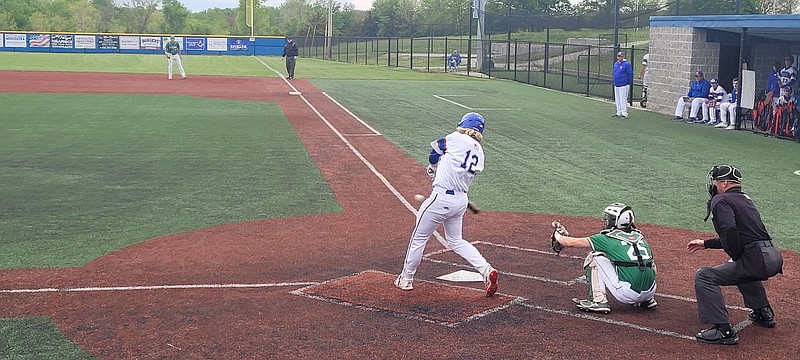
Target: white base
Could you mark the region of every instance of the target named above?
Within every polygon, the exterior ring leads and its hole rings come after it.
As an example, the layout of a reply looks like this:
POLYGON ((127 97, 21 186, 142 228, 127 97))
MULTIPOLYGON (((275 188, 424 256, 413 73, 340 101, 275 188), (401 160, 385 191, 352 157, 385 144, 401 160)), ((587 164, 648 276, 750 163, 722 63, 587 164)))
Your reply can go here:
POLYGON ((458 270, 458 271, 448 274, 437 277, 437 279, 454 282, 483 282, 483 276, 477 272, 464 270, 458 270))

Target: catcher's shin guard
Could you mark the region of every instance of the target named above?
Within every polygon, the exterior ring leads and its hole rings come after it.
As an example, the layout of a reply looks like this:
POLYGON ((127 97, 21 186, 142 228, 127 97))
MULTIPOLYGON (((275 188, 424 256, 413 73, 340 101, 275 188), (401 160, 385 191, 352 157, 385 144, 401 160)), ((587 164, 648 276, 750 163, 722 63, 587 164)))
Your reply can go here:
POLYGON ((595 259, 596 256, 603 256, 603 252, 590 252, 587 256, 584 262, 584 267, 586 278, 588 285, 588 299, 596 303, 606 303, 607 301, 605 287, 600 284, 596 260, 595 259))

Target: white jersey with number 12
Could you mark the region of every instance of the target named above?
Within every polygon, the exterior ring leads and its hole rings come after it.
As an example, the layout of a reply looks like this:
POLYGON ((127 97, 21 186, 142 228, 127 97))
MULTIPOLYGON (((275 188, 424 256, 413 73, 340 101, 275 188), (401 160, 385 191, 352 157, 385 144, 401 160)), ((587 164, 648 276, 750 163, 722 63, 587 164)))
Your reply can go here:
POLYGON ((433 141, 431 145, 434 150, 443 156, 439 160, 435 178, 432 186, 467 193, 475 175, 484 170, 484 154, 480 143, 468 135, 457 132, 453 132, 445 137, 443 142, 440 140, 433 141))

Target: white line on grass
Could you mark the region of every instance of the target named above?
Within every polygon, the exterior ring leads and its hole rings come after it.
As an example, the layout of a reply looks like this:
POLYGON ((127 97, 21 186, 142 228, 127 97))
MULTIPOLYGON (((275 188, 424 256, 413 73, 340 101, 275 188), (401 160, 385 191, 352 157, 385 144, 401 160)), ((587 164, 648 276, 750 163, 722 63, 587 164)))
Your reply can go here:
POLYGON ((468 110, 472 110, 472 108, 454 101, 447 99, 437 95, 433 95, 433 97, 437 98, 444 101, 458 106, 464 108, 468 110))
MULTIPOLYGON (((412 212, 416 217, 417 213, 417 209, 411 205, 411 203, 402 196, 399 192, 364 156, 346 139, 344 135, 340 132, 308 101, 306 97, 301 94, 299 96, 306 104, 340 139, 382 182, 408 210, 412 212)), ((445 239, 437 231, 433 234, 444 247, 450 249, 445 239)), ((256 59, 269 69, 275 71, 265 63, 256 57, 256 59)), ((286 83, 293 87, 290 83, 286 83)))
POLYGON ((381 135, 378 131, 373 128, 361 119, 330 96, 325 92, 321 93, 329 99, 346 112, 355 119, 361 123, 370 130, 376 135, 381 135))
POLYGON ((298 92, 298 90, 285 78, 283 74, 278 71, 274 69, 264 62, 259 58, 255 56, 252 57, 254 58, 270 70, 274 72, 280 76, 283 80, 293 91, 294 92, 298 92))
POLYGON ((317 282, 288 282, 286 283, 273 283, 251 284, 197 284, 175 285, 136 286, 100 287, 55 288, 25 289, 0 290, 0 293, 16 294, 17 293, 37 293, 60 292, 88 292, 111 291, 155 290, 176 289, 208 289, 231 288, 260 288, 275 287, 298 286, 306 286, 318 284, 317 282))

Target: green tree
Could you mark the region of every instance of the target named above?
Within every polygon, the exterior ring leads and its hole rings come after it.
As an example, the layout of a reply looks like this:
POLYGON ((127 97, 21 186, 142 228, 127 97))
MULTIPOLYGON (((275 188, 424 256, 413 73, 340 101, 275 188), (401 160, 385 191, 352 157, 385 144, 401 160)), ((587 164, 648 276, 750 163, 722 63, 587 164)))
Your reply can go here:
POLYGON ((71 25, 71 30, 78 32, 97 32, 99 29, 100 12, 91 4, 85 0, 81 0, 70 4, 68 8, 71 25))
POLYGON ((114 0, 91 0, 92 5, 99 11, 99 17, 97 27, 98 32, 113 32, 122 30, 119 24, 119 10, 114 0))
POLYGON ((415 18, 417 11, 417 4, 415 0, 374 0, 372 9, 376 18, 377 32, 377 36, 411 36, 415 34, 413 27, 415 18))
POLYGON ((184 33, 186 25, 190 12, 179 0, 163 0, 162 12, 164 16, 163 28, 162 31, 169 34, 180 33, 184 33))
POLYGON ((151 27, 154 15, 157 13, 157 6, 160 0, 125 0, 125 1, 120 9, 119 15, 120 23, 126 33, 147 33, 151 27))
POLYGON ((306 27, 308 12, 308 7, 305 0, 286 0, 279 8, 281 12, 279 27, 281 35, 306 35, 303 31, 306 27))

